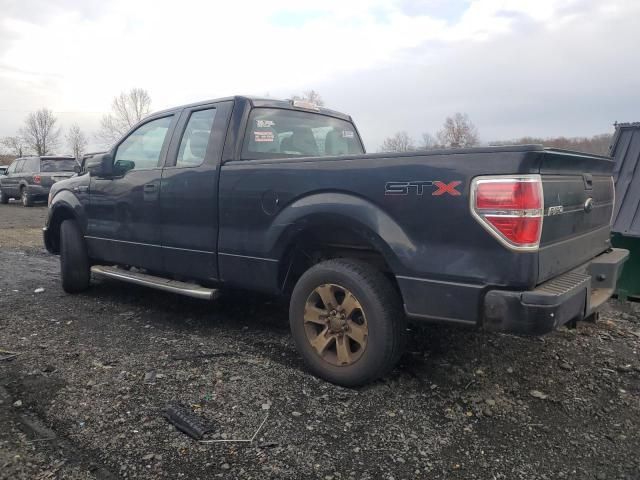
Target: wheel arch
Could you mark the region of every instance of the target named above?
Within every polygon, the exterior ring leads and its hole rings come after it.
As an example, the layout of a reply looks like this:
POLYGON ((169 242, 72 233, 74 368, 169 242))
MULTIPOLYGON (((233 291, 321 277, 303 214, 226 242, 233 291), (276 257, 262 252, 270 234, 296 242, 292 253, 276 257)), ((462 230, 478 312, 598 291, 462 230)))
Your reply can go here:
POLYGON ((330 258, 348 257, 360 259, 374 264, 386 273, 391 274, 398 271, 403 263, 403 259, 412 256, 415 251, 415 246, 403 229, 387 214, 379 207, 367 200, 351 194, 327 192, 306 197, 291 204, 280 212, 273 223, 268 243, 274 246, 273 257, 279 259, 279 269, 278 280, 284 291, 289 290, 305 269, 318 262, 330 258))
POLYGON ((45 233, 45 245, 48 251, 52 253, 59 254, 60 250, 60 226, 64 220, 72 219, 77 221, 81 230, 84 231, 85 223, 81 204, 74 195, 67 191, 62 191, 55 196, 49 208, 49 213, 46 232, 45 233))

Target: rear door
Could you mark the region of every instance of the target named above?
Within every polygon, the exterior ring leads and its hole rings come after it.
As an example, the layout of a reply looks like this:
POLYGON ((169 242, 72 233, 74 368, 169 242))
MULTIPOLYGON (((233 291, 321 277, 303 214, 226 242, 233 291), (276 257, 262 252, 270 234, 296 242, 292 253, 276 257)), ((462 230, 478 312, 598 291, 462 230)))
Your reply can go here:
POLYGON ((156 270, 162 270, 159 198, 161 175, 167 149, 176 118, 173 113, 163 116, 150 119, 135 129, 112 150, 114 161, 114 175, 109 178, 91 177, 89 205, 87 209, 88 223, 86 236, 91 256, 109 263, 122 264, 156 270))
POLYGON ((220 102, 183 110, 170 146, 165 167, 162 173, 159 214, 162 222, 163 269, 167 272, 198 280, 216 280, 218 276, 217 253, 218 229, 218 180, 221 156, 233 102, 220 102))
POLYGON ((612 176, 613 162, 608 158, 554 150, 549 150, 544 153, 540 170, 543 183, 544 197, 544 216, 539 258, 539 270, 538 281, 542 282, 552 277, 578 266, 604 251, 610 247, 610 224, 614 203, 614 189, 612 176))

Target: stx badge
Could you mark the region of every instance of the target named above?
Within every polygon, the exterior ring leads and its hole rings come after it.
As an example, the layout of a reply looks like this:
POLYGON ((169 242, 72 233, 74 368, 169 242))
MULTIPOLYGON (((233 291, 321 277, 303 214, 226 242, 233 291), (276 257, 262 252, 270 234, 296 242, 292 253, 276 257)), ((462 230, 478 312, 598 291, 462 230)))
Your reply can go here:
POLYGON ((453 196, 460 196, 461 192, 456 189, 461 183, 461 181, 452 181, 448 183, 440 181, 398 181, 394 182, 387 182, 385 185, 385 195, 408 195, 414 193, 419 196, 425 195, 425 189, 431 189, 431 196, 439 196, 446 194, 453 196))

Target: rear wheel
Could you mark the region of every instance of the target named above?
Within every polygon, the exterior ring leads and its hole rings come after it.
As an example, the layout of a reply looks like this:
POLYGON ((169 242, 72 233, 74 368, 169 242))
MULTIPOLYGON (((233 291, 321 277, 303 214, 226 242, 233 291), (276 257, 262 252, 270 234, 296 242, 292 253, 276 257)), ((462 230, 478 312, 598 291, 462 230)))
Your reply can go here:
POLYGON ((85 290, 89 287, 90 279, 90 267, 86 244, 76 221, 69 219, 62 222, 60 229, 60 260, 62 284, 63 290, 68 293, 77 293, 85 290))
POLYGON ((380 271, 365 263, 349 259, 334 259, 317 264, 302 275, 294 289, 290 305, 290 325, 295 343, 307 366, 316 375, 333 383, 350 387, 365 384, 388 373, 396 363, 401 351, 405 320, 399 296, 391 283, 380 271))
POLYGON ((33 202, 31 198, 28 193, 27 188, 23 186, 20 191, 20 196, 22 204, 25 207, 29 207, 33 206, 33 202))

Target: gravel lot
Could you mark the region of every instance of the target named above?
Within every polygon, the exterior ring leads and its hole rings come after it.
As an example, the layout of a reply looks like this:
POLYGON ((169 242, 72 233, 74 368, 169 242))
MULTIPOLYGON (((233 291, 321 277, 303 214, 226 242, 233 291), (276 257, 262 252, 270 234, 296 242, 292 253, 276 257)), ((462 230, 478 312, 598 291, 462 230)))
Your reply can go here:
POLYGON ((314 378, 305 371, 288 335, 286 307, 275 301, 231 291, 212 304, 106 280, 98 282, 84 295, 66 296, 59 286, 57 257, 50 256, 41 247, 40 230, 47 209, 0 205, 0 440, 0 478, 146 478, 171 478, 470 479, 640 479, 640 305, 611 303, 597 324, 580 323, 575 331, 564 329, 539 339, 484 333, 435 325, 413 328, 409 349, 398 368, 385 379, 358 391, 340 388, 314 378), (211 428, 207 440, 250 439, 264 421, 253 442, 200 443, 181 433, 162 416, 167 406, 182 403, 211 428))

